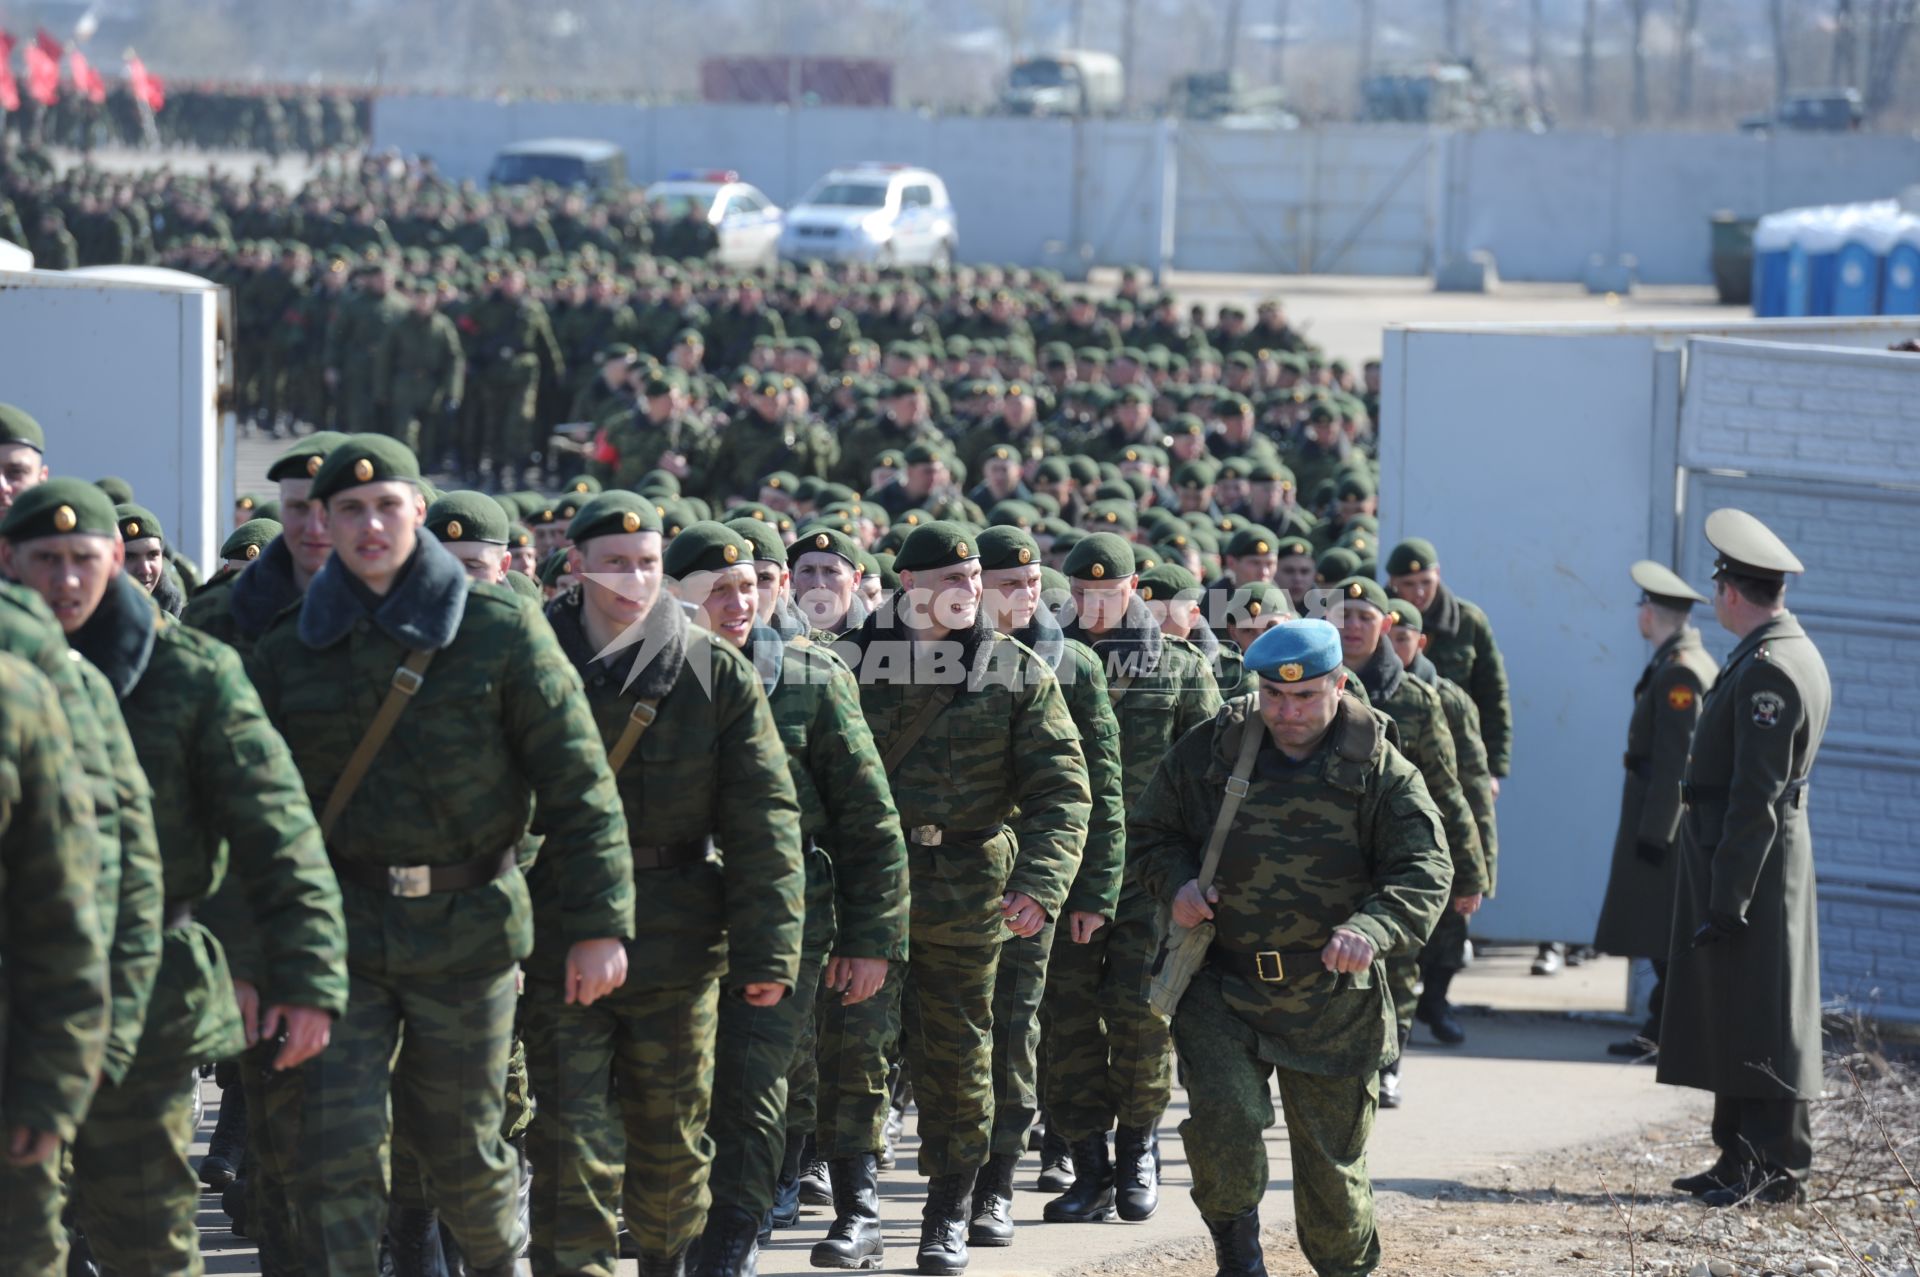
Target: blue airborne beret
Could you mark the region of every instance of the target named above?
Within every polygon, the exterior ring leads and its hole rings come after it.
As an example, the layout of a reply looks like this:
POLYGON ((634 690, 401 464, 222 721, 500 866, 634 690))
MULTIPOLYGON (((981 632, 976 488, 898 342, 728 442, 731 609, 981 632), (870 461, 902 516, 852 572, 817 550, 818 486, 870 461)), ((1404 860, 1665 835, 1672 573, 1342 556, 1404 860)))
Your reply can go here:
POLYGON ((1265 631, 1251 644, 1244 657, 1244 668, 1263 678, 1284 683, 1293 683, 1320 677, 1339 669, 1342 664, 1342 649, 1338 630, 1327 621, 1309 618, 1288 621, 1265 631))

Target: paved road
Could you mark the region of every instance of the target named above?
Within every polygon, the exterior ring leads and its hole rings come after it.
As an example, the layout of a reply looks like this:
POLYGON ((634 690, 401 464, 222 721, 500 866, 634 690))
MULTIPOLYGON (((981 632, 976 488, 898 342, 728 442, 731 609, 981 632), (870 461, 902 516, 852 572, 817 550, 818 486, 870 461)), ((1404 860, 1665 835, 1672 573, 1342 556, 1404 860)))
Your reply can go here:
MULTIPOLYGON (((1571 1018, 1567 1014, 1616 1012, 1624 1001, 1625 963, 1608 959, 1541 980, 1526 975, 1530 952, 1512 948, 1485 955, 1454 984, 1456 996, 1469 1009, 1469 1040, 1462 1048, 1437 1048, 1421 1029, 1404 1069, 1407 1105, 1378 1117, 1370 1159, 1377 1192, 1428 1198, 1467 1176, 1692 1115, 1705 1119, 1707 1106, 1700 1094, 1655 1087, 1652 1068, 1612 1062, 1602 1050, 1622 1033, 1618 1026, 1571 1018)), ((1179 1093, 1161 1136, 1167 1188, 1157 1217, 1140 1225, 1060 1226, 1040 1222, 1045 1196, 1031 1190, 1038 1157, 1024 1158, 1016 1183, 1015 1215, 1021 1229, 1012 1249, 975 1251, 971 1272, 996 1277, 1063 1272, 1175 1243, 1193 1243, 1205 1235, 1188 1195, 1189 1173, 1176 1128, 1186 1109, 1179 1093)), ((897 1168, 882 1179, 888 1272, 911 1271, 924 1185, 914 1173, 916 1142, 910 1123, 897 1168)), ((798 1228, 778 1233, 759 1265, 768 1277, 811 1272, 806 1254, 828 1224, 826 1212, 809 1208, 798 1228)), ((209 1195, 201 1221, 210 1274, 257 1273, 252 1256, 228 1234, 216 1200, 209 1195)), ((1274 1130, 1268 1140, 1273 1191, 1263 1209, 1263 1223, 1284 1233, 1291 1218, 1290 1177, 1284 1130, 1274 1130)), ((1390 1228, 1382 1240, 1390 1253, 1395 1245, 1390 1228)), ((630 1260, 621 1273, 638 1272, 630 1260)))

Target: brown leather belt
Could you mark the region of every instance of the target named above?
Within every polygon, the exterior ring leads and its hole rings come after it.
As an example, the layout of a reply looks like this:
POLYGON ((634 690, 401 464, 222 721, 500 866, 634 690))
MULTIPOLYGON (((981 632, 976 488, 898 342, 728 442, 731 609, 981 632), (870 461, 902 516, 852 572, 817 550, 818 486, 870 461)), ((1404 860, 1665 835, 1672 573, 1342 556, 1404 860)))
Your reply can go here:
POLYGON ((167 901, 163 907, 162 931, 173 931, 189 925, 194 919, 194 902, 185 900, 167 901))
POLYGON ((488 853, 463 863, 444 866, 387 866, 336 858, 332 862, 336 875, 342 880, 381 894, 404 898, 421 898, 429 895, 470 889, 504 877, 517 864, 516 847, 500 852, 488 853))
POLYGON ((1216 945, 1209 950, 1209 961, 1214 965, 1266 983, 1285 983, 1290 977, 1297 979, 1313 971, 1322 971, 1321 948, 1289 950, 1265 950, 1252 953, 1243 953, 1224 949, 1216 945))
POLYGON ((639 870, 650 870, 682 867, 700 863, 708 859, 712 846, 711 837, 668 844, 643 844, 631 846, 634 867, 639 870))

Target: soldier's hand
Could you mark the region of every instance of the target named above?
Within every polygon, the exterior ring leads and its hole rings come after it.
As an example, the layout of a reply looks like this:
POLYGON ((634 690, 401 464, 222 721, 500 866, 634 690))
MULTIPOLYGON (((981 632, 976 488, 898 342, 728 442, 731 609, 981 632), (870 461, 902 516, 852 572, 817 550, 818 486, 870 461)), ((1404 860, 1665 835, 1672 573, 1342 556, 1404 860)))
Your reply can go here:
POLYGON ((330 388, 337 385, 339 378, 338 370, 333 368, 326 368, 323 373, 323 378, 324 384, 330 388))
POLYGON ((1501 777, 1489 777, 1491 796, 1496 800, 1499 798, 1501 790, 1501 777))
POLYGON ((689 467, 687 460, 684 455, 674 451, 665 451, 658 457, 658 468, 683 479, 687 475, 689 467))
POLYGON ((569 950, 566 967, 566 1004, 587 1006, 620 987, 627 977, 627 957, 624 942, 616 938, 603 938, 576 942, 569 950))
POLYGON ((1214 917, 1211 905, 1219 903, 1218 889, 1209 886, 1203 897, 1196 878, 1180 888, 1172 905, 1173 922, 1190 929, 1214 917))
POLYGON ((1748 930, 1748 923, 1735 915, 1712 910, 1691 938, 1690 948, 1695 949, 1739 938, 1748 930))
POLYGON ((1003 898, 1003 915, 1007 928, 1017 936, 1025 938, 1038 934, 1046 922, 1046 915, 1039 905, 1027 895, 1017 892, 1008 892, 1003 898))
POLYGON ((1326 970, 1337 973, 1355 973, 1367 970, 1372 964, 1374 957, 1373 945, 1365 936, 1350 930, 1336 929, 1321 954, 1322 963, 1326 970))
POLYGON ((284 1029, 285 1039, 273 1062, 273 1067, 277 1072, 292 1069, 319 1054, 329 1044, 332 1018, 327 1012, 312 1007, 276 1005, 267 1009, 260 1026, 261 1033, 268 1039, 276 1038, 284 1029))
POLYGON ((1451 906, 1453 911, 1464 917, 1470 917, 1480 909, 1484 899, 1484 894, 1476 892, 1470 895, 1459 896, 1454 898, 1451 906))
POLYGON ((39 1131, 27 1127, 13 1127, 9 1134, 7 1160, 10 1165, 17 1167, 28 1167, 38 1165, 46 1161, 57 1152, 60 1142, 56 1133, 39 1131))
POLYGON ((1106 920, 1101 914, 1082 911, 1072 911, 1069 915, 1071 943, 1083 945, 1089 943, 1094 934, 1105 925, 1106 920))
POLYGON ((760 1008, 769 1008, 779 1004, 787 991, 785 986, 777 982, 756 982, 743 985, 740 990, 742 998, 748 1005, 760 1008))
POLYGON ((235 979, 233 983, 233 991, 241 1018, 246 1046, 252 1047, 259 1041, 258 1027, 259 997, 257 989, 251 982, 235 979))
POLYGON ((828 989, 840 993, 842 1005, 853 1005, 871 998, 884 986, 889 964, 885 959, 832 956, 829 961, 826 974, 828 989))

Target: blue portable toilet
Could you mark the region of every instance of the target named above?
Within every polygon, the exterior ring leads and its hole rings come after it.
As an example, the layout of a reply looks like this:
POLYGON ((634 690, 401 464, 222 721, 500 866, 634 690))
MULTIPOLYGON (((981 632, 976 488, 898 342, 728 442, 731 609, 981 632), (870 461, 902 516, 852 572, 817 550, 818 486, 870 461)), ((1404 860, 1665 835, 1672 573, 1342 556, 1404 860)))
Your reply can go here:
POLYGON ((1878 313, 1878 296, 1881 271, 1881 255, 1873 245, 1856 236, 1843 245, 1836 256, 1836 266, 1832 288, 1830 313, 1837 316, 1864 316, 1878 313))
POLYGON ((1770 214, 1760 218, 1754 231, 1754 278, 1752 296, 1755 316, 1763 318, 1785 316, 1789 282, 1790 252, 1797 213, 1790 211, 1770 214))
POLYGON ((1809 255, 1803 242, 1797 238, 1787 249, 1781 309, 1777 314, 1787 317, 1807 317, 1810 313, 1810 264, 1809 255))
POLYGON ((1806 278, 1805 309, 1794 313, 1815 316, 1835 315, 1840 253, 1846 241, 1852 220, 1849 209, 1828 208, 1818 210, 1796 238, 1796 247, 1804 250, 1806 261, 1806 278))
POLYGON ((1903 215, 1896 230, 1895 240, 1883 259, 1879 306, 1879 313, 1893 315, 1920 315, 1920 217, 1903 215))

